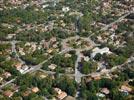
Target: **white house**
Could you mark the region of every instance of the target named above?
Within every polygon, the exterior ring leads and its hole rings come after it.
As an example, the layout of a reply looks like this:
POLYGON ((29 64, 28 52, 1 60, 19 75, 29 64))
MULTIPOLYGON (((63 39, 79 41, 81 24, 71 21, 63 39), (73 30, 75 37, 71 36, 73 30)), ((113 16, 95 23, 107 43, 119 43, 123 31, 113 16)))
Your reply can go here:
POLYGON ((71 9, 68 7, 63 7, 62 10, 63 12, 67 12, 71 9))
POLYGON ((92 50, 91 58, 94 58, 97 53, 104 54, 105 53, 110 54, 111 53, 108 47, 107 47, 100 49, 97 47, 92 50))
POLYGON ((52 64, 48 66, 49 69, 54 70, 57 66, 58 65, 52 64))

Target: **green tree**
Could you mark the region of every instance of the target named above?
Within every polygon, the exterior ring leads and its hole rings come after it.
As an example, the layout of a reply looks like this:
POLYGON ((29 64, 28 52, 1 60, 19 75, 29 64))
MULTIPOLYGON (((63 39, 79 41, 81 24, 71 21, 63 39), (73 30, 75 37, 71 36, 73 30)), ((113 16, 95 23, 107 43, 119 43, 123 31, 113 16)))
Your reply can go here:
POLYGON ((94 58, 95 60, 100 61, 102 57, 103 56, 99 53, 97 53, 94 58))

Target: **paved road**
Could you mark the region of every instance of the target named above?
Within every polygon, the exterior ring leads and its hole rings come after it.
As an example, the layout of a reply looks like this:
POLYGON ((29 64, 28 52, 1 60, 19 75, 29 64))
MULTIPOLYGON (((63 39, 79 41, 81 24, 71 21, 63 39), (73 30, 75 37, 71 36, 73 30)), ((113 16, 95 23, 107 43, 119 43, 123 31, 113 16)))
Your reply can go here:
POLYGON ((108 29, 108 28, 121 21, 126 17, 132 13, 134 13, 134 11, 131 11, 125 14, 115 21, 107 25, 103 28, 100 30, 103 31, 108 29))
POLYGON ((134 61, 134 59, 131 59, 134 58, 134 57, 132 57, 128 58, 126 62, 120 65, 116 66, 113 67, 113 68, 105 70, 106 71, 96 72, 90 74, 84 75, 81 77, 90 76, 94 74, 99 74, 99 75, 111 73, 118 69, 122 69, 122 65, 123 67, 124 65, 129 63, 130 62, 134 61))
MULTIPOLYGON (((46 60, 45 60, 39 64, 34 66, 30 66, 32 67, 23 73, 24 74, 29 73, 30 71, 30 73, 40 69, 44 63, 51 59, 53 56, 51 56, 46 60)), ((57 54, 63 54, 67 52, 74 50, 72 49, 65 49, 67 50, 63 50, 57 54)), ((50 74, 52 73, 47 73, 50 74)))
MULTIPOLYGON (((65 75, 71 76, 75 76, 75 79, 77 83, 80 83, 81 82, 81 78, 83 77, 90 76, 95 74, 99 74, 100 75, 109 73, 113 72, 118 69, 119 69, 123 68, 121 67, 128 63, 132 61, 134 61, 134 57, 132 57, 128 58, 128 59, 124 64, 117 66, 116 66, 111 69, 107 70, 104 72, 96 72, 89 74, 85 75, 80 73, 77 68, 78 64, 78 63, 80 60, 80 55, 77 59, 75 67, 76 68, 75 73, 76 74, 67 74, 65 75)), ((40 65, 41 66, 36 66, 35 69, 32 69, 28 71, 25 73, 24 74, 38 70, 40 70, 44 72, 44 73, 51 74, 55 74, 55 72, 50 71, 46 71, 39 68, 43 67, 40 65)), ((0 90, 4 87, 11 83, 15 81, 16 78, 13 79, 0 86, 0 90)), ((61 74, 59 75, 63 75, 65 74, 61 74)), ((78 54, 79 56, 79 53, 78 54)))
MULTIPOLYGON (((77 52, 78 57, 76 62, 75 65, 75 80, 79 83, 81 81, 81 77, 89 76, 93 74, 97 74, 96 73, 92 73, 87 75, 84 75, 79 72, 77 68, 78 67, 78 63, 80 60, 80 56, 79 51, 81 50, 76 50, 77 52)), ((112 26, 114 24, 121 21, 122 20, 127 16, 132 13, 134 13, 134 11, 132 11, 124 15, 117 20, 113 22, 108 25, 107 25, 103 28, 100 30, 105 30, 112 26)), ((40 69, 42 66, 42 64, 46 62, 54 56, 51 56, 51 57, 44 61, 38 65, 32 67, 28 70, 25 72, 24 73, 24 74, 28 73, 33 72, 40 69)), ((19 60, 20 61, 24 64, 25 62, 21 60, 18 54, 17 53, 15 45, 17 42, 16 41, 12 41, 11 43, 12 45, 12 52, 15 52, 17 57, 19 60)), ((108 73, 113 71, 118 68, 120 68, 129 61, 130 63, 130 60, 127 61, 127 62, 122 65, 113 67, 111 70, 107 70, 105 73, 108 73)), ((0 89, 11 83, 15 81, 15 79, 13 79, 4 84, 0 86, 0 89)), ((58 53, 65 53, 70 51, 71 50, 75 50, 71 48, 63 48, 65 49, 58 53)), ((65 44, 68 39, 67 39, 63 40, 63 41, 62 45, 66 45, 65 44)), ((99 72, 99 74, 103 74, 104 72, 99 72)), ((89 49, 90 48, 85 48, 85 50, 89 49)), ((1 41, 0 41, 1 43, 5 43, 1 41)), ((90 42, 94 44, 91 40, 90 42)), ((8 41, 5 42, 10 43, 8 41)), ((50 73, 52 72, 48 72, 48 74, 50 73)))
POLYGON ((15 55, 18 60, 23 64, 25 64, 25 62, 21 59, 16 50, 16 45, 17 41, 14 40, 10 42, 12 46, 12 52, 13 52, 17 55, 15 55))
POLYGON ((89 50, 90 49, 93 47, 98 46, 100 46, 100 44, 97 44, 93 41, 92 41, 90 37, 81 37, 77 35, 76 36, 70 37, 63 40, 62 39, 61 45, 64 47, 61 49, 66 50, 67 49, 71 49, 77 51, 89 50), (75 39, 76 40, 80 38, 83 39, 85 41, 86 41, 90 43, 90 47, 85 48, 81 49, 81 48, 74 49, 73 47, 69 47, 67 43, 69 41, 73 39, 75 39))
MULTIPOLYGON (((57 72, 43 70, 44 69, 39 69, 39 71, 41 71, 47 74, 48 74, 52 75, 56 73, 57 72)), ((75 74, 71 74, 59 73, 59 75, 64 75, 71 76, 75 76, 75 74)))
POLYGON ((0 90, 4 87, 11 83, 15 81, 16 78, 13 79, 5 83, 0 86, 0 90))
POLYGON ((79 64, 77 63, 81 62, 81 58, 82 56, 79 51, 76 51, 77 59, 75 63, 75 81, 78 83, 82 82, 81 81, 81 79, 82 75, 80 71, 79 73, 78 66, 79 64))
POLYGON ((83 75, 78 69, 78 63, 81 62, 81 58, 82 56, 80 52, 82 51, 89 50, 96 46, 99 46, 99 44, 97 44, 93 41, 89 38, 91 37, 83 38, 85 37, 81 37, 77 35, 76 36, 67 38, 63 40, 62 39, 62 43, 63 49, 62 47, 63 51, 75 50, 76 51, 77 59, 75 63, 75 79, 77 83, 80 83, 81 82, 81 78, 83 75), (82 48, 84 49, 79 48, 75 49, 71 47, 68 47, 67 42, 70 40, 75 39, 79 39, 80 38, 90 43, 91 46, 90 47, 82 48))

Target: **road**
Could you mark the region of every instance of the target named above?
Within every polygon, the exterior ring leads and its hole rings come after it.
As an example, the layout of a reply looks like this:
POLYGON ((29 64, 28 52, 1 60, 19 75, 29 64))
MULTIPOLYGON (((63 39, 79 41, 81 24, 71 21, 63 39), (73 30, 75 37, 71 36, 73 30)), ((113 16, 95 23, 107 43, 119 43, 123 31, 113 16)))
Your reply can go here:
POLYGON ((4 87, 11 83, 15 81, 16 78, 13 79, 5 83, 0 86, 0 90, 4 87))
MULTIPOLYGON (((75 79, 79 84, 81 81, 81 77, 89 76, 93 74, 97 74, 95 73, 93 73, 86 75, 84 75, 79 72, 77 68, 78 67, 78 63, 80 60, 81 55, 80 57, 80 51, 82 50, 78 49, 74 49, 66 47, 60 52, 59 53, 59 54, 68 52, 72 50, 74 50, 78 53, 76 53, 78 57, 75 63, 75 79)), ((33 72, 40 69, 42 67, 43 63, 47 62, 47 61, 53 57, 52 55, 51 57, 50 57, 46 60, 35 66, 33 66, 29 69, 22 74, 24 74, 33 72)), ((131 11, 126 14, 120 17, 120 18, 113 22, 107 25, 103 28, 100 30, 106 30, 110 27, 116 23, 121 21, 122 20, 127 16, 132 13, 134 13, 134 11, 131 11)), ((18 60, 24 64, 25 64, 25 62, 21 60, 21 59, 17 53, 16 48, 16 46, 15 46, 17 42, 18 41, 14 41, 14 40, 10 42, 6 41, 6 43, 11 43, 12 47, 12 52, 15 52, 16 54, 16 58, 17 56, 18 60)), ((122 67, 122 66, 128 62, 126 62, 122 65, 116 66, 111 69, 106 71, 105 73, 109 73, 112 72, 117 69, 122 67)), ((4 84, 0 86, 0 90, 1 89, 7 85, 15 81, 15 78, 11 80, 4 84)), ((67 40, 72 38, 67 38, 69 39, 64 39, 62 43, 63 47, 65 45, 67 40)), ((84 48, 86 49, 81 49, 83 50, 87 50, 90 48, 84 48)), ((105 72, 100 72, 98 74, 102 74, 105 72)), ((46 73, 50 74, 53 72, 48 72, 46 73)), ((5 43, 2 41, 0 41, 0 43, 5 43)), ((95 45, 92 41, 90 41, 91 43, 95 45)), ((88 40, 92 40, 89 38, 88 38, 88 40)), ((78 31, 78 29, 75 30, 78 31)), ((77 39, 77 36, 76 37, 77 39)))
POLYGON ((62 41, 62 48, 63 46, 62 50, 63 48, 62 52, 63 51, 75 50, 76 51, 77 59, 75 63, 75 80, 78 84, 79 83, 81 82, 81 78, 83 75, 78 69, 78 63, 81 62, 81 58, 82 56, 80 52, 82 51, 89 50, 96 46, 100 46, 100 44, 96 44, 95 42, 90 39, 90 37, 87 37, 83 38, 85 37, 81 37, 77 35, 76 36, 67 38, 63 40, 62 41), (83 39, 85 41, 89 42, 90 44, 90 46, 85 48, 79 48, 75 49, 71 47, 70 48, 67 44, 67 42, 73 39, 77 40, 78 39, 80 38, 83 39))
POLYGON ((102 27, 101 31, 104 31, 108 29, 108 28, 121 21, 126 17, 132 13, 134 13, 134 11, 131 11, 125 14, 115 21, 107 25, 103 28, 102 27))
MULTIPOLYGON (((31 73, 36 71, 40 69, 44 63, 51 59, 53 56, 51 56, 46 60, 45 60, 39 64, 35 66, 31 66, 30 69, 29 69, 22 74, 24 74, 31 73)), ((21 59, 17 53, 16 48, 16 43, 18 42, 14 41, 9 42, 11 43, 12 47, 12 52, 15 52, 16 54, 16 56, 21 63, 25 64, 25 62, 21 60, 21 59)), ((0 86, 0 90, 1 89, 11 83, 15 81, 15 78, 11 80, 0 86)), ((68 49, 63 50, 60 52, 59 53, 59 54, 63 54, 70 51, 75 50, 73 49, 68 48, 68 49)), ((52 74, 52 72, 46 71, 44 71, 48 74, 52 74)))
POLYGON ((61 46, 62 44, 63 49, 62 47, 63 50, 70 49, 77 51, 89 50, 90 49, 93 47, 98 46, 100 46, 100 44, 97 44, 93 41, 92 41, 90 37, 81 37, 77 35, 76 36, 70 37, 63 40, 62 41, 61 46), (86 48, 81 48, 83 49, 79 48, 75 49, 73 47, 69 47, 67 43, 68 41, 72 40, 73 39, 78 40, 76 39, 81 39, 90 43, 90 46, 86 48))
POLYGON ((77 59, 75 63, 75 81, 78 83, 82 82, 81 81, 82 74, 81 73, 78 69, 79 63, 80 61, 81 63, 81 58, 82 56, 80 52, 78 51, 76 51, 77 59))
MULTIPOLYGON (((47 62, 48 60, 52 58, 53 57, 49 57, 49 58, 38 65, 32 67, 23 73, 24 74, 31 73, 35 71, 40 69, 41 68, 43 63, 47 62)), ((0 90, 4 87, 11 83, 15 81, 16 78, 13 79, 0 86, 0 90)), ((50 74, 52 73, 47 73, 50 74)))
MULTIPOLYGON (((42 72, 43 72, 49 75, 49 74, 52 75, 56 73, 57 72, 52 71, 48 71, 41 69, 38 70, 42 72)), ((70 76, 72 76, 70 77, 75 76, 75 74, 71 74, 59 73, 60 76, 65 75, 70 76)))
MULTIPOLYGON (((123 68, 121 67, 128 63, 134 61, 134 57, 132 57, 128 58, 128 59, 124 64, 116 66, 111 69, 104 71, 106 72, 101 71, 103 72, 96 72, 89 74, 85 75, 80 73, 77 68, 78 66, 78 62, 80 61, 80 57, 81 57, 78 51, 77 55, 79 55, 76 61, 75 66, 75 74, 66 74, 66 75, 71 76, 75 76, 75 79, 77 83, 80 83, 81 82, 81 78, 83 77, 90 76, 96 74, 100 75, 105 74, 107 74, 113 72, 118 69, 119 69, 123 68)), ((28 71, 25 73, 24 74, 36 71, 37 70, 39 70, 45 73, 50 74, 55 74, 55 72, 50 71, 46 71, 39 68, 43 67, 40 65, 36 66, 35 65, 35 69, 32 69, 28 71)), ((4 87, 13 82, 17 79, 15 78, 11 80, 0 86, 0 90, 4 87)), ((60 73, 60 75, 64 75, 65 74, 60 73)))
POLYGON ((134 59, 131 58, 134 58, 134 57, 131 57, 127 59, 127 61, 120 65, 116 66, 113 67, 113 68, 105 70, 106 71, 96 72, 90 74, 84 75, 81 77, 90 76, 94 74, 99 74, 99 75, 111 73, 118 69, 118 70, 123 68, 121 67, 124 66, 124 65, 129 63, 130 62, 134 61, 134 59))
MULTIPOLYGON (((44 63, 51 59, 53 56, 51 56, 46 60, 45 60, 39 64, 34 66, 30 66, 32 67, 23 73, 23 74, 30 73, 40 69, 44 63)), ((72 49, 65 49, 67 50, 63 50, 57 54, 63 54, 67 52, 74 50, 72 49)), ((52 73, 48 73, 46 74, 50 74, 52 73)))
POLYGON ((16 45, 17 41, 14 40, 10 42, 12 46, 12 52, 14 52, 17 59, 23 64, 25 64, 25 62, 21 59, 16 50, 16 45))

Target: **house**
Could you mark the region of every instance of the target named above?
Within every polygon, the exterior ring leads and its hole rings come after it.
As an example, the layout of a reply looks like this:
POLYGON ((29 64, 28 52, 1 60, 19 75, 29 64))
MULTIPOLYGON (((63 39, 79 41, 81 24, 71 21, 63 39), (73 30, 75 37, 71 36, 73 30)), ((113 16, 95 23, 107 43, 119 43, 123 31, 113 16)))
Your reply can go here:
POLYGON ((49 54, 53 52, 53 49, 49 49, 48 48, 47 53, 49 53, 49 54))
POLYGON ((77 47, 78 46, 82 44, 82 41, 77 41, 76 45, 77 43, 77 47))
POLYGON ((89 61, 89 57, 87 56, 85 57, 84 55, 84 61, 87 61, 85 62, 89 61))
POLYGON ((11 57, 9 55, 6 59, 6 61, 12 60, 11 59, 11 57))
POLYGON ((65 58, 70 58, 72 55, 68 53, 66 53, 65 56, 65 58))
POLYGON ((85 78, 86 83, 93 81, 92 80, 92 78, 88 76, 85 78))
POLYGON ((56 98, 57 97, 59 100, 65 99, 63 98, 67 97, 67 93, 58 88, 54 88, 54 89, 57 94, 56 98))
POLYGON ((35 43, 32 43, 31 46, 31 48, 30 48, 32 51, 33 52, 36 50, 37 46, 35 43))
POLYGON ((23 63, 17 63, 15 66, 18 71, 20 71, 20 73, 22 73, 27 70, 28 70, 29 67, 26 65, 21 64, 23 63))
POLYGON ((94 58, 97 53, 103 54, 106 53, 110 54, 111 53, 108 47, 107 47, 100 49, 97 47, 92 50, 91 58, 94 58))
POLYGON ((56 37, 52 37, 50 40, 50 44, 52 44, 57 41, 56 37))
POLYGON ((93 80, 100 80, 101 78, 99 74, 92 74, 91 77, 93 80))
POLYGON ((58 47, 57 43, 52 46, 53 48, 57 48, 58 47))
POLYGON ((131 92, 132 90, 133 89, 125 85, 122 85, 120 90, 124 92, 131 92))
POLYGON ((23 49, 24 48, 19 48, 19 52, 21 55, 25 55, 25 53, 23 49))
POLYGON ((92 79, 94 80, 100 80, 102 78, 99 76, 97 76, 92 79))
POLYGON ((49 42, 44 41, 43 47, 47 49, 49 48, 49 42))
POLYGON ((31 45, 28 41, 27 43, 26 41, 25 46, 30 46, 31 45))
POLYGON ((118 29, 118 25, 114 24, 112 26, 113 31, 114 30, 118 29))
POLYGON ((60 100, 64 99, 67 95, 67 93, 62 91, 60 95, 59 93, 57 96, 57 98, 60 100))
POLYGON ((15 66, 17 70, 21 69, 21 68, 23 64, 19 62, 18 63, 13 66, 15 66))
POLYGON ((41 73, 40 78, 42 78, 42 79, 47 77, 47 75, 42 74, 41 73))
POLYGON ((17 69, 22 73, 30 68, 26 65, 24 65, 20 68, 22 69, 17 69))
POLYGON ((54 90, 57 94, 61 94, 62 90, 61 92, 61 89, 57 88, 54 88, 54 90))
POLYGON ((103 2, 103 7, 105 8, 109 8, 110 7, 110 3, 108 2, 103 2))
POLYGON ((2 74, 6 77, 4 78, 8 78, 11 77, 11 73, 10 72, 6 72, 2 74))
POLYGON ((71 96, 67 96, 67 98, 66 96, 64 100, 76 100, 76 98, 71 96))
POLYGON ((0 55, 2 55, 3 54, 0 50, 0 55))
POLYGON ((5 90, 3 94, 8 97, 12 97, 14 93, 10 90, 7 90, 6 92, 5 90))
POLYGON ((107 89, 109 88, 103 88, 102 87, 101 92, 107 95, 111 92, 107 89))
POLYGON ((54 70, 57 66, 58 65, 52 64, 48 66, 49 69, 54 70))
POLYGON ((14 5, 18 5, 22 4, 22 1, 20 0, 10 0, 10 3, 14 5))
POLYGON ((7 39, 11 39, 17 34, 8 34, 7 39))
POLYGON ((62 10, 63 12, 67 12, 71 9, 68 7, 63 7, 62 10))
POLYGON ((0 76, 0 82, 4 81, 3 80, 3 77, 0 76))
POLYGON ((61 26, 64 27, 67 25, 65 23, 61 23, 61 26))
POLYGON ((37 93, 39 90, 39 88, 37 87, 33 87, 32 90, 32 92, 37 93))
POLYGON ((96 96, 104 98, 102 97, 105 97, 105 95, 101 93, 97 93, 96 96))
POLYGON ((73 73, 74 71, 75 70, 71 67, 67 67, 69 68, 66 68, 65 72, 68 73, 73 73))
POLYGON ((91 75, 92 78, 100 76, 100 74, 96 73, 95 73, 91 75))
POLYGON ((28 95, 32 92, 28 90, 24 92, 23 95, 24 96, 30 96, 28 95))
POLYGON ((20 68, 23 70, 28 70, 29 67, 26 65, 24 65, 20 68))
POLYGON ((48 76, 50 76, 53 81, 55 78, 55 76, 51 74, 48 76))
POLYGON ((0 8, 0 11, 3 11, 3 8, 0 8))
POLYGON ((42 5, 42 8, 45 8, 49 6, 47 3, 46 5, 42 5))
POLYGON ((19 51, 20 55, 24 56, 25 54, 26 56, 25 52, 21 51, 19 51))

